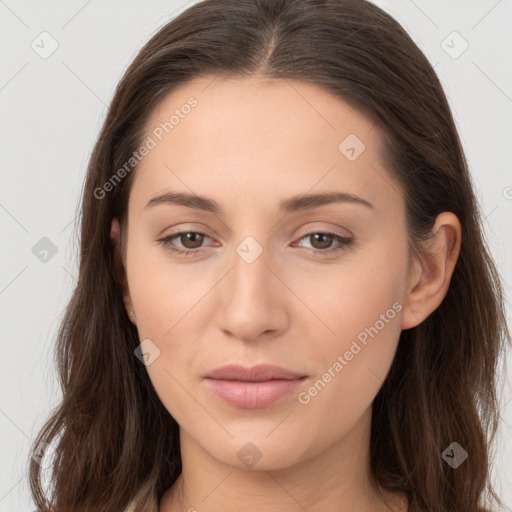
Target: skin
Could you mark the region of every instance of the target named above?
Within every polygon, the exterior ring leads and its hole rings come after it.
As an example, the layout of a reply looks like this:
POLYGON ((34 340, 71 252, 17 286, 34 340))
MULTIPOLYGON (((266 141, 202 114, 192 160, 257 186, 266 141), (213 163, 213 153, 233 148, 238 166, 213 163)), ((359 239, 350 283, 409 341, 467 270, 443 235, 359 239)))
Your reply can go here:
MULTIPOLYGON (((158 396, 180 426, 183 473, 161 499, 159 511, 248 511, 284 512, 408 510, 404 496, 376 490, 370 483, 369 452, 371 405, 392 363, 401 330, 416 326, 439 306, 446 294, 460 248, 460 224, 456 216, 446 211, 437 217, 435 237, 416 261, 408 253, 403 193, 381 161, 379 133, 371 121, 339 99, 314 86, 298 82, 201 77, 170 93, 153 112, 147 125, 147 135, 193 95, 199 103, 139 164, 129 198, 126 249, 121 275, 126 309, 142 340, 149 338, 161 354, 146 367, 158 396), (243 409, 222 402, 206 386, 202 375, 226 363, 255 364, 270 363, 309 375, 298 391, 263 409, 243 409), (310 389, 366 328, 374 325, 396 302, 402 309, 306 404, 298 403, 298 392, 310 389), (372 209, 356 203, 333 203, 314 209, 282 215, 278 202, 293 195, 340 190, 360 197, 374 205, 372 209), (171 203, 145 208, 150 198, 169 190, 206 196, 218 202, 224 213, 214 214, 171 203), (178 236, 166 246, 200 251, 191 257, 176 255, 156 240, 182 231, 206 234, 202 243, 178 236), (356 134, 367 148, 352 162, 337 147, 350 134, 356 134), (354 239, 354 244, 325 257, 312 250, 327 250, 341 246, 334 238, 323 242, 307 233, 332 233, 354 239), (264 251, 250 264, 235 251, 247 236, 253 237, 264 251), (236 454, 248 442, 256 446, 262 457, 250 468, 236 454)), ((114 218, 111 235, 120 259, 120 225, 114 218)))

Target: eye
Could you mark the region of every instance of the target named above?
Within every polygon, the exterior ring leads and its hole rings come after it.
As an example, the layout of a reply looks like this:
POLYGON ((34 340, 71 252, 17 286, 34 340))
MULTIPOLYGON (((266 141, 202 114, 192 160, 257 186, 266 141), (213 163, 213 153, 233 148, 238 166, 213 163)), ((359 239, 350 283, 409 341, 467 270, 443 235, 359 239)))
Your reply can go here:
MULTIPOLYGON (((182 256, 192 256, 201 252, 205 249, 202 245, 205 238, 211 238, 202 232, 188 231, 183 231, 157 240, 165 249, 175 254, 182 256), (175 247, 170 243, 176 239, 181 243, 184 248, 175 247)), ((311 251, 322 256, 326 256, 348 248, 353 243, 353 239, 347 238, 334 233, 314 231, 301 236, 300 240, 309 238, 313 242, 311 251), (337 242, 338 246, 333 248, 332 246, 333 242, 337 242)), ((206 249, 211 251, 211 248, 206 249)))
POLYGON ((312 247, 312 251, 316 254, 327 255, 346 249, 353 243, 353 239, 347 238, 334 233, 314 231, 304 235, 300 240, 306 239, 310 239, 312 247), (337 242, 339 246, 332 248, 332 247, 333 242, 337 242))
POLYGON ((188 256, 200 252, 199 249, 202 249, 201 245, 205 237, 210 238, 205 234, 200 232, 190 231, 183 231, 172 235, 168 236, 158 240, 166 249, 176 254, 188 256), (175 239, 178 239, 186 248, 182 249, 171 246, 170 242, 175 239))

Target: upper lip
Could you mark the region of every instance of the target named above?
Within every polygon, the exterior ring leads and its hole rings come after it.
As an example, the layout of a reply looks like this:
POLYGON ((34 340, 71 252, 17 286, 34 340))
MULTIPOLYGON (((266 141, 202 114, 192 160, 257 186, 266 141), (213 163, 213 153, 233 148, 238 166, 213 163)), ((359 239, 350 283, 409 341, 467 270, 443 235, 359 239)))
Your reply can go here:
POLYGON ((230 364, 216 369, 207 374, 205 378, 221 380, 236 380, 253 382, 264 381, 275 379, 281 379, 292 380, 301 378, 307 376, 275 365, 262 364, 251 367, 246 367, 234 364, 230 364))

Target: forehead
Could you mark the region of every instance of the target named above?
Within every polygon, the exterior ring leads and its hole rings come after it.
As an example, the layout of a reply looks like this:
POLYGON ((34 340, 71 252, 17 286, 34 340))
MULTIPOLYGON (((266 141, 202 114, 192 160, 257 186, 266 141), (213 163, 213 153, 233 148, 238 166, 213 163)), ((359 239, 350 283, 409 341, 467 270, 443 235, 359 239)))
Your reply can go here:
POLYGON ((224 133, 229 133, 231 141, 247 140, 248 131, 252 134, 250 144, 259 143, 263 148, 266 143, 306 140, 325 138, 327 145, 332 146, 332 142, 350 133, 354 134, 370 143, 378 142, 374 123, 360 112, 318 86, 288 79, 266 79, 255 77, 239 78, 199 77, 183 84, 166 96, 153 111, 146 126, 148 134, 169 120, 174 115, 172 133, 176 135, 190 136, 192 130, 197 137, 209 135, 201 141, 207 145, 209 139, 218 143, 224 133), (187 106, 192 98, 196 104, 192 109, 187 106), (189 117, 193 122, 185 122, 189 117))
POLYGON ((132 193, 141 201, 167 188, 208 195, 207 191, 242 195, 249 200, 261 200, 305 193, 313 189, 342 189, 347 192, 360 195, 375 203, 381 202, 391 191, 382 190, 390 180, 381 162, 381 142, 378 129, 371 120, 342 100, 313 85, 291 80, 269 80, 253 77, 240 79, 213 77, 199 77, 184 84, 167 95, 152 112, 146 125, 145 137, 152 139, 154 146, 138 165, 132 193))

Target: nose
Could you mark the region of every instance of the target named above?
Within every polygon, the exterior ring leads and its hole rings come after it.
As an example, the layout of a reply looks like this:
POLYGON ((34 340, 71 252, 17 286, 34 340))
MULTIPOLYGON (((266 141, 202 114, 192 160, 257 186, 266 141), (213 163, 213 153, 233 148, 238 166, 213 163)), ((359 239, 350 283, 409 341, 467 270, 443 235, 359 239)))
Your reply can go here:
POLYGON ((277 336, 287 329, 289 320, 286 308, 286 294, 291 294, 277 276, 278 272, 272 263, 266 251, 258 254, 259 250, 251 255, 251 251, 257 250, 257 246, 245 246, 241 243, 233 257, 231 270, 223 280, 219 291, 218 326, 224 333, 242 341, 252 342, 262 337, 269 338, 277 336))

